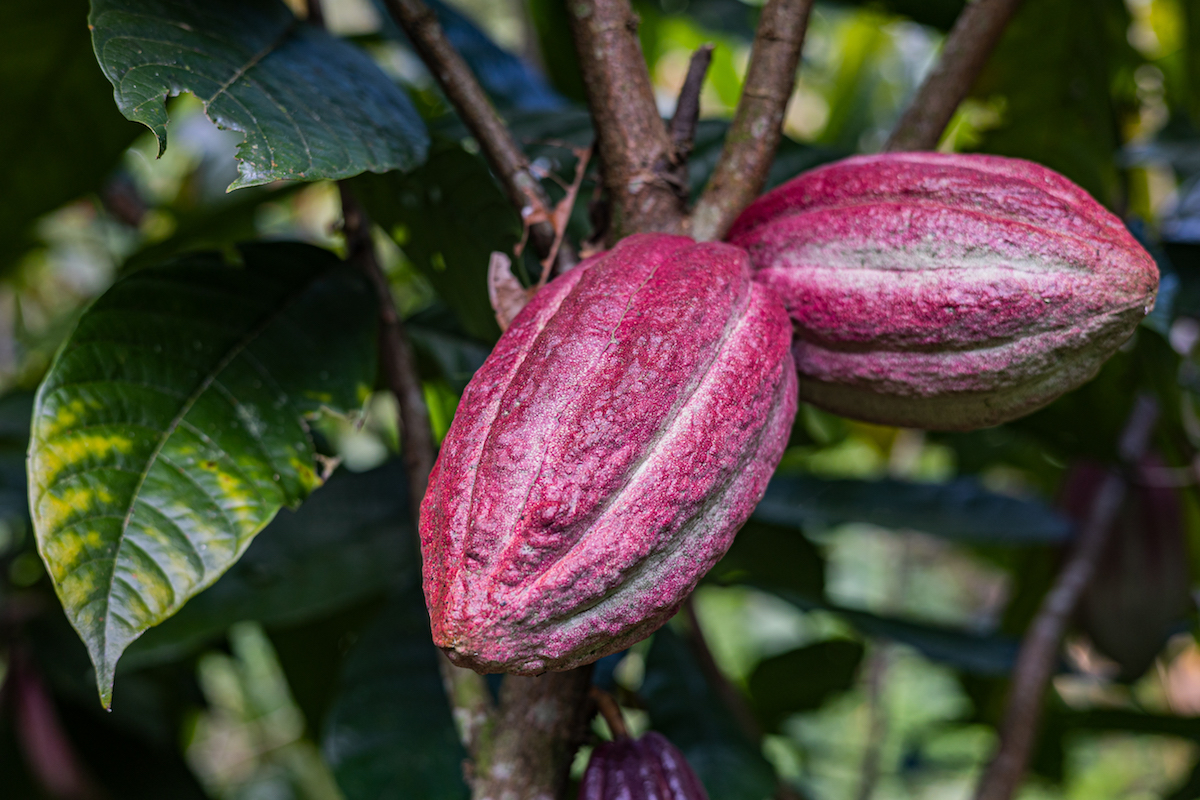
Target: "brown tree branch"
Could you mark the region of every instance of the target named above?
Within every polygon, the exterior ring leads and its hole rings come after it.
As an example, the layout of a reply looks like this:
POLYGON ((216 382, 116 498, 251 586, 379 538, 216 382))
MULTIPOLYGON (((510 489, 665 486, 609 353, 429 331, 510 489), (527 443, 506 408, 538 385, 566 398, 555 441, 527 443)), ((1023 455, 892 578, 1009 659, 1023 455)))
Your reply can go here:
POLYGON ((679 231, 684 222, 684 206, 669 175, 674 153, 673 142, 659 114, 647 68, 636 33, 638 21, 627 0, 572 0, 568 5, 574 39, 589 101, 611 214, 608 235, 609 244, 637 231, 679 231))
MULTIPOLYGON (((480 147, 482 153, 501 183, 511 202, 528 225, 535 249, 543 257, 548 256, 555 241, 555 230, 552 221, 553 206, 538 179, 531 170, 529 161, 462 57, 448 40, 434 12, 420 0, 384 0, 389 13, 405 33, 480 147)), ((575 264, 574 250, 565 245, 557 250, 560 270, 575 264)))
POLYGON ((607 724, 614 739, 628 738, 629 734, 619 705, 612 695, 594 685, 590 689, 589 694, 601 716, 607 724))
MULTIPOLYGON (((1022 642, 1010 684, 1010 692, 1000 734, 1000 746, 981 778, 974 800, 1010 800, 1016 792, 1025 774, 1041 717, 1044 696, 1055 666, 1065 629, 1082 595, 1095 572, 1127 490, 1126 479, 1118 472, 1112 471, 1098 490, 1087 520, 1080 528, 1074 548, 1042 603, 1022 642)), ((1130 469, 1145 452, 1159 414, 1157 402, 1146 394, 1137 398, 1122 436, 1119 449, 1122 462, 1130 469)))
POLYGON ((481 743, 476 760, 472 800, 560 800, 565 790, 573 756, 581 743, 592 704, 587 700, 593 669, 590 665, 568 671, 547 673, 537 677, 507 676, 502 684, 499 707, 491 736, 481 743))
POLYGON ((786 106, 793 90, 812 0, 768 0, 763 9, 755 38, 742 96, 715 169, 692 214, 692 236, 701 242, 723 238, 736 217, 762 190, 781 138, 786 106))
POLYGON ((361 268, 373 285, 379 300, 380 330, 380 361, 386 383, 398 401, 402 436, 402 449, 409 479, 409 491, 413 514, 417 516, 434 461, 436 449, 413 352, 392 298, 390 286, 379 265, 371 238, 369 222, 363 210, 344 183, 339 183, 343 212, 343 229, 348 251, 347 260, 361 268))
POLYGON ((975 0, 966 5, 946 38, 939 60, 921 86, 908 109, 897 124, 884 147, 885 151, 933 150, 960 103, 966 97, 1011 18, 1022 0, 975 0))
POLYGON ((685 163, 692 150, 699 117, 702 87, 711 62, 714 45, 709 42, 698 48, 691 57, 685 80, 680 90, 675 111, 670 124, 670 132, 677 162, 685 163))

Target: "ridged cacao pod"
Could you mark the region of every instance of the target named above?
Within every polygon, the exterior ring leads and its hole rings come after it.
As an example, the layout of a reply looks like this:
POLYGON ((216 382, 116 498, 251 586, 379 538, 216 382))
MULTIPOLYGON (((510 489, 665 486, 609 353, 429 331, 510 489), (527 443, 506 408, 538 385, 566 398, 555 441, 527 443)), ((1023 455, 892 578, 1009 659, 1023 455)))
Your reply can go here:
MULTIPOLYGON (((1079 625, 1098 650, 1121 666, 1120 677, 1125 680, 1135 680, 1149 668, 1175 626, 1184 620, 1194 605, 1189 590, 1189 561, 1182 504, 1177 488, 1151 485, 1155 475, 1163 472, 1163 462, 1149 455, 1139 464, 1139 480, 1129 487, 1094 575, 1077 609, 1079 625)), ((1064 482, 1061 505, 1068 515, 1082 525, 1087 520, 1108 471, 1096 463, 1082 462, 1073 466, 1064 482)))
POLYGON ((652 731, 638 739, 622 738, 598 745, 594 748, 580 787, 579 800, 709 800, 705 789, 680 752, 663 735, 652 731))
POLYGON ((728 241, 748 249, 759 280, 778 291, 798 330, 793 352, 800 375, 800 398, 837 414, 880 423, 939 430, 964 430, 993 425, 1030 412, 1091 378, 1153 306, 1158 280, 1157 266, 1116 217, 1063 176, 1031 162, 992 156, 925 153, 898 153, 850 158, 806 173, 760 197, 735 221, 728 241))
POLYGON ((482 671, 528 674, 572 668, 629 646, 660 627, 723 553, 760 498, 786 444, 796 407, 795 371, 789 356, 791 328, 786 312, 772 290, 754 283, 746 253, 723 243, 697 244, 685 237, 647 234, 630 237, 550 283, 520 312, 466 389, 436 463, 420 513, 425 588, 434 640, 455 663, 482 671))

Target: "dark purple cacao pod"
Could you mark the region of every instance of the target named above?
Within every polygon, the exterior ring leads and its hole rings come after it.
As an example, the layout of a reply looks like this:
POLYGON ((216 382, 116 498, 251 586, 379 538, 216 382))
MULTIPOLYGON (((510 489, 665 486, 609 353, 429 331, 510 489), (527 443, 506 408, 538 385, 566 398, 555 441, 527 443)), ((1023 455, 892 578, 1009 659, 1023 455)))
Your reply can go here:
POLYGON ((684 237, 649 234, 630 237, 550 283, 519 314, 467 387, 441 450, 420 512, 425 588, 434 640, 455 663, 482 671, 531 674, 577 667, 643 639, 663 624, 725 551, 761 496, 786 444, 796 407, 795 371, 789 356, 791 328, 786 312, 772 290, 752 282, 745 251, 722 243, 697 244, 684 237))
POLYGON ((800 398, 837 414, 881 423, 930 429, 963 430, 993 425, 1030 412, 1091 378, 1153 306, 1158 280, 1157 266, 1115 216, 1063 176, 1031 162, 992 156, 925 153, 898 153, 850 158, 806 173, 757 199, 735 222, 728 241, 748 249, 759 280, 777 290, 797 328, 794 355, 800 375, 800 398))
MULTIPOLYGON (((1077 614, 1079 625, 1099 651, 1121 665, 1121 679, 1132 680, 1142 675, 1152 664, 1174 626, 1184 619, 1194 605, 1189 592, 1189 561, 1182 505, 1178 488, 1150 485, 1164 469, 1161 460, 1147 456, 1140 464, 1138 482, 1129 487, 1092 580, 1081 599, 1077 614)), ((1085 524, 1107 473, 1098 463, 1082 462, 1073 466, 1064 483, 1060 505, 1078 524, 1085 524)))
POLYGON ((622 738, 595 746, 580 786, 579 800, 708 800, 708 795, 681 753, 663 735, 652 731, 638 739, 622 738))

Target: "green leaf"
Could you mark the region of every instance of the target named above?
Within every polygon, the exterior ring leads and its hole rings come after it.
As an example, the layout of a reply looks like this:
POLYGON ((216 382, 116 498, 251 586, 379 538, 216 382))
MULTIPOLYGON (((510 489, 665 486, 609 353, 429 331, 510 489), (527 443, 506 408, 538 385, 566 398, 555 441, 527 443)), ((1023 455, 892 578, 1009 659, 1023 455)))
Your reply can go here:
POLYGON ((766 729, 775 731, 790 714, 817 709, 829 698, 853 687, 864 653, 863 644, 845 639, 833 639, 812 644, 763 660, 750 676, 748 686, 757 715, 766 729))
POLYGON ((439 673, 436 650, 430 641, 428 618, 420 591, 410 592, 394 601, 351 649, 340 683, 341 692, 330 714, 321 747, 346 798, 371 798, 375 800, 459 800, 469 795, 461 774, 465 753, 459 742, 439 673))
POLYGON ((817 547, 795 529, 752 518, 739 531, 729 551, 710 572, 707 578, 722 583, 752 583, 758 586, 792 591, 810 597, 823 597, 825 561, 817 547))
POLYGON ((406 174, 364 175, 351 183, 373 220, 390 233, 410 261, 425 275, 445 302, 455 311, 467 332, 476 338, 493 342, 500 334, 488 296, 487 275, 490 254, 494 251, 510 252, 522 233, 518 218, 481 159, 454 145, 436 148, 425 165, 406 174))
POLYGON ((96 669, 102 702, 109 705, 115 664, 125 648, 145 630, 169 617, 234 563, 281 506, 295 506, 321 483, 306 417, 327 409, 346 413, 359 409, 374 381, 376 321, 374 299, 363 277, 327 252, 304 244, 243 245, 244 267, 227 266, 214 254, 199 254, 168 266, 140 271, 116 283, 84 315, 52 365, 36 396, 29 458, 30 505, 39 548, 69 619, 87 646, 96 669))
POLYGON ((0 127, 0 151, 7 155, 0 163, 0 266, 5 267, 33 242, 29 230, 35 219, 98 187, 141 129, 122 118, 108 98, 108 86, 91 52, 86 21, 88 8, 86 0, 5 0, 0 28, 0 108, 4 108, 5 124, 0 127))
POLYGON ((910 621, 837 606, 816 598, 776 587, 756 584, 748 580, 747 584, 772 593, 803 610, 824 610, 837 615, 865 635, 892 640, 912 647, 928 658, 977 675, 995 676, 1008 674, 1014 665, 1019 645, 1018 639, 999 634, 986 634, 935 624, 910 621))
POLYGON ((134 668, 176 658, 224 634, 233 623, 250 620, 269 626, 294 626, 358 604, 393 588, 404 588, 416 579, 416 541, 411 520, 405 474, 401 462, 395 460, 362 474, 339 469, 319 492, 294 511, 283 509, 257 537, 236 564, 212 586, 195 597, 175 616, 143 635, 129 650, 122 665, 134 668))
POLYGON ((116 105, 127 118, 147 125, 158 137, 160 153, 166 148, 168 119, 164 99, 189 90, 202 100, 209 118, 221 127, 240 131, 247 136, 238 149, 239 176, 230 189, 282 180, 340 179, 364 172, 411 168, 423 160, 428 144, 425 128, 409 99, 362 51, 317 27, 298 21, 280 0, 93 0, 91 18, 95 54, 115 90, 116 105))
POLYGON ((1121 0, 1027 0, 1019 9, 972 91, 983 100, 1004 97, 1003 123, 982 136, 981 151, 1029 159, 1059 171, 1082 186, 1101 202, 1113 207, 1120 196, 1120 177, 1116 163, 1122 110, 1112 94, 1118 71, 1126 71, 1130 84, 1138 58, 1126 40, 1129 22, 1128 12, 1121 0))
POLYGON ((690 765, 704 784, 710 797, 725 800, 763 800, 773 795, 776 784, 774 770, 764 757, 758 744, 753 742, 742 732, 719 696, 709 684, 684 641, 668 626, 656 633, 646 661, 645 679, 639 694, 645 701, 653 729, 662 733, 683 752, 690 765))
POLYGON ((490 352, 489 347, 466 335, 453 313, 444 305, 437 303, 405 319, 404 325, 418 358, 418 366, 423 377, 434 376, 444 378, 456 392, 461 393, 467 383, 482 364, 490 352))
POLYGON ((873 481, 847 480, 825 480, 804 476, 780 476, 773 478, 763 499, 755 510, 755 517, 764 521, 797 527, 809 524, 826 525, 852 521, 864 522, 892 529, 911 529, 964 542, 1015 545, 1058 543, 1068 540, 1072 529, 1070 521, 1058 511, 1041 502, 1017 499, 987 491, 976 480, 965 478, 943 484, 919 483, 888 479, 873 481))

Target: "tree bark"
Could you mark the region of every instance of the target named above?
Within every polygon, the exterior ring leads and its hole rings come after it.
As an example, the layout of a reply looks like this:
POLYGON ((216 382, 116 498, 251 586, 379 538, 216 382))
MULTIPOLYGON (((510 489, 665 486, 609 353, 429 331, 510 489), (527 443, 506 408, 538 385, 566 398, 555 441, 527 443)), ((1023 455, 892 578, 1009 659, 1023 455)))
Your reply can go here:
POLYGON ((627 0, 573 0, 568 6, 573 34, 594 124, 611 215, 608 231, 609 245, 631 233, 642 231, 680 232, 683 228, 685 206, 668 175, 674 160, 674 145, 658 111, 649 75, 637 36, 637 18, 627 0))
POLYGON ((548 673, 537 677, 507 676, 502 685, 499 708, 489 737, 481 742, 475 764, 476 771, 472 800, 560 800, 564 794, 574 753, 580 745, 592 706, 588 698, 593 669, 591 665, 568 671, 548 673))
POLYGON ((743 92, 714 172, 692 215, 692 236, 701 241, 722 239, 739 213, 762 191, 781 138, 786 107, 794 87, 812 0, 769 0, 763 10, 757 30, 743 92))
MULTIPOLYGON (((1126 479, 1115 469, 1097 491, 1088 519, 1080 528, 1074 548, 1042 603, 1022 642, 1010 684, 1010 693, 1000 733, 1000 745, 980 780, 974 800, 1009 800, 1015 795, 1025 774, 1041 718, 1045 693, 1057 662, 1060 645, 1069 620, 1094 574, 1127 491, 1126 479)), ((1147 395, 1137 397, 1119 447, 1122 461, 1127 469, 1132 469, 1147 449, 1159 412, 1157 402, 1147 395)))
POLYGON ((885 151, 933 150, 960 103, 966 97, 1007 25, 1022 0, 974 0, 963 9, 946 39, 938 62, 922 84, 911 104, 896 126, 884 147, 885 151))

